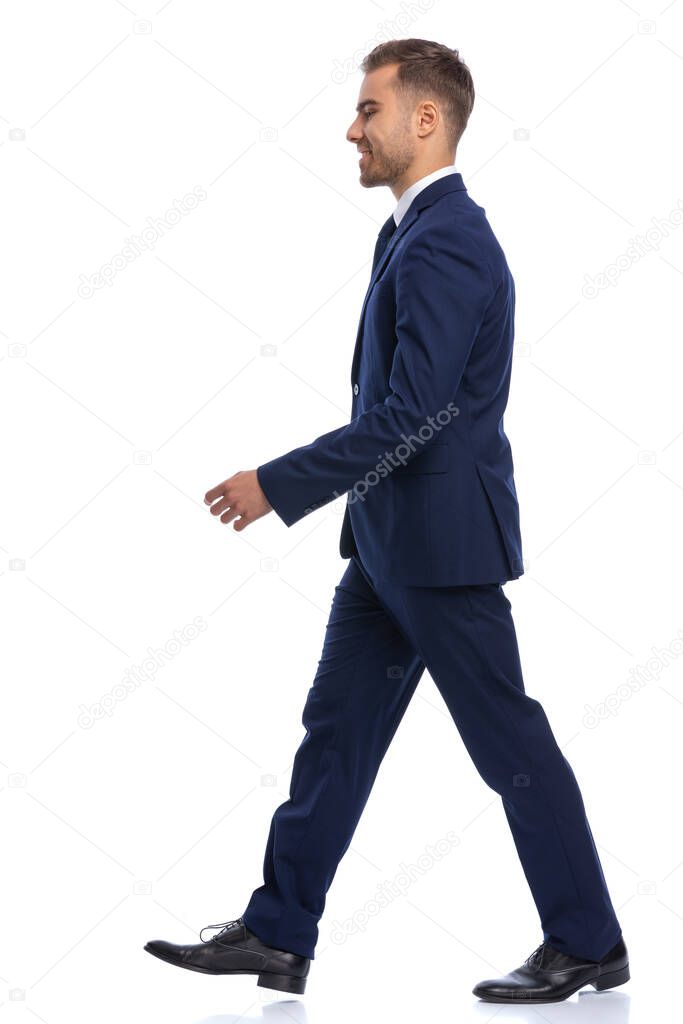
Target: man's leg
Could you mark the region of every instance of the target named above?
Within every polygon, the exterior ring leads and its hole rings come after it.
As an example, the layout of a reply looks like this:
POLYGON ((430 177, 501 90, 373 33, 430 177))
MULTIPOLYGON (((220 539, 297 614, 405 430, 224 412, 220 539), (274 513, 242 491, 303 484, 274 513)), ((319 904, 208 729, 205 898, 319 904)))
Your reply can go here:
POLYGON ((425 667, 411 645, 382 606, 368 580, 352 558, 335 592, 318 668, 303 709, 302 722, 307 730, 294 759, 288 800, 278 807, 271 821, 263 867, 264 884, 254 891, 242 916, 248 928, 270 946, 313 958, 325 897, 339 863, 349 845, 385 753, 425 667))
POLYGON ((478 772, 490 788, 500 794, 520 860, 541 919, 544 939, 558 950, 574 957, 599 960, 611 950, 621 935, 574 772, 558 746, 540 702, 526 695, 510 603, 499 584, 441 588, 398 587, 386 583, 377 585, 378 594, 395 615, 428 669, 445 701, 478 772))

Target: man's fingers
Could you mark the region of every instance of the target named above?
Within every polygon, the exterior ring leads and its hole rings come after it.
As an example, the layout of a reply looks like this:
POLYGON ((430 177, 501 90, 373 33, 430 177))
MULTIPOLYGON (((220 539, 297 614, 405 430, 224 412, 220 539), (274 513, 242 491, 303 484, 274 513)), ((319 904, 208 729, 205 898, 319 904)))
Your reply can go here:
MULTIPOLYGON (((204 497, 204 503, 210 506, 210 511, 213 516, 219 517, 222 523, 227 524, 240 517, 233 529, 242 530, 254 519, 247 515, 247 509, 252 507, 253 503, 250 499, 249 486, 244 485, 244 481, 238 481, 234 478, 245 475, 241 471, 207 491, 204 497)), ((257 500, 256 505, 258 509, 257 515, 264 514, 257 500)))
POLYGON ((223 481, 205 494, 204 500, 206 504, 210 504, 218 498, 224 496, 228 481, 223 481))
POLYGON ((230 500, 226 497, 224 497, 214 503, 210 508, 210 513, 215 516, 219 515, 229 508, 231 504, 230 500))
POLYGON ((220 518, 222 523, 228 523, 233 519, 240 514, 238 510, 234 508, 230 508, 222 514, 220 518))

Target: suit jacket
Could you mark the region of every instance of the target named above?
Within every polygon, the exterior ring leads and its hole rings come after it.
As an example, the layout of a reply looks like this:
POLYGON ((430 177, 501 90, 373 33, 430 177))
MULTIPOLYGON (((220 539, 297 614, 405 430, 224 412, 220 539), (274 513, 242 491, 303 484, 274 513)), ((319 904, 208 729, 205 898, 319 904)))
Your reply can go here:
POLYGON ((256 468, 258 480, 271 506, 287 526, 346 492, 347 501, 338 549, 344 559, 358 554, 371 575, 404 585, 443 586, 501 582, 522 576, 523 568, 518 504, 511 451, 502 423, 510 385, 514 328, 515 286, 503 252, 485 216, 485 210, 470 199, 460 173, 454 172, 429 184, 415 197, 374 268, 360 316, 351 372, 352 402, 350 422, 256 468))

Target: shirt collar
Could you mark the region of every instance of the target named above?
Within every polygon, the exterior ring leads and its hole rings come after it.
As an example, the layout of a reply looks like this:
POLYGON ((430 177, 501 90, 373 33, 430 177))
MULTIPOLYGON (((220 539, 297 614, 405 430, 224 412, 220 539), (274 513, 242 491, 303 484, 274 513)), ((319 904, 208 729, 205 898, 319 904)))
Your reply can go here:
POLYGON ((399 199, 393 214, 397 228, 414 198, 427 186, 438 179, 457 170, 455 164, 451 164, 440 168, 419 179, 410 186, 404 191, 399 199))

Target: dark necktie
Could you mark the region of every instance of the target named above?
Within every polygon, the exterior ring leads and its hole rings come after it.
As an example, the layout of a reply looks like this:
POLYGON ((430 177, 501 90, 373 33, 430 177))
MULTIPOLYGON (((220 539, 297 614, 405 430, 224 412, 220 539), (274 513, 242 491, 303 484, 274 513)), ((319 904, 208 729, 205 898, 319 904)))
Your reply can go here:
POLYGON ((397 226, 392 213, 380 230, 378 235, 374 253, 372 271, 374 273, 375 268, 383 253, 389 241, 397 226))

